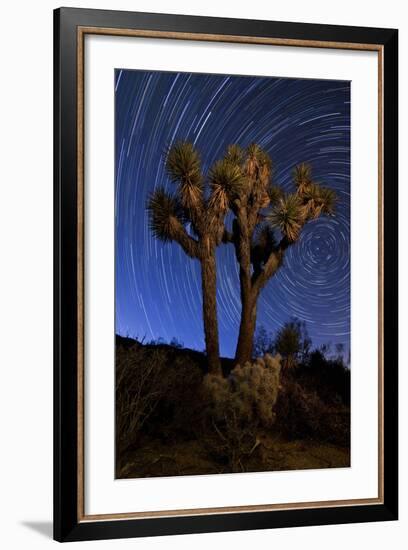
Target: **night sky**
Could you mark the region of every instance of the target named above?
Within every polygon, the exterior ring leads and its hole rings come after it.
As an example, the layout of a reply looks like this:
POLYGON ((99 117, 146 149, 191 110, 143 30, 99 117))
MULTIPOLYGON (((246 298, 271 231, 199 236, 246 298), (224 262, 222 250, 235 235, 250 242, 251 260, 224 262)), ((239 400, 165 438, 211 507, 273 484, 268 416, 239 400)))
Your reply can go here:
MULTIPOLYGON (((168 342, 174 337, 186 347, 204 351, 204 341, 201 305, 200 263, 187 257, 177 243, 163 243, 154 238, 149 229, 146 201, 153 190, 163 184, 171 193, 176 189, 165 174, 164 150, 179 139, 193 142, 201 153, 204 174, 214 161, 222 156, 230 143, 237 143, 244 147, 255 141, 271 155, 274 168, 273 181, 288 191, 294 191, 291 175, 294 165, 301 162, 312 163, 314 180, 336 190, 339 200, 335 218, 322 217, 305 225, 298 242, 287 250, 282 268, 267 284, 259 297, 257 324, 273 332, 293 315, 305 321, 314 345, 344 343, 346 354, 349 348, 350 318, 350 83, 341 81, 120 70, 115 71, 115 154, 116 172, 115 193, 116 333, 147 340, 162 338, 168 342)), ((238 271, 233 245, 221 244, 217 251, 217 294, 221 356, 234 356, 240 316, 240 301, 238 271)))

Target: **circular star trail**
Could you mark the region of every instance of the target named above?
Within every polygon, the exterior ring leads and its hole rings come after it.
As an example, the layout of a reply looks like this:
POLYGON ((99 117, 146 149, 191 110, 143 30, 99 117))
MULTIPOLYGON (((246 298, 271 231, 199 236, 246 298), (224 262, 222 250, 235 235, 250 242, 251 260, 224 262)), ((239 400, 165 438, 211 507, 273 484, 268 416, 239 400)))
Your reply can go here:
MULTIPOLYGON (((244 147, 255 141, 270 154, 273 162, 273 181, 288 191, 293 190, 291 172, 296 163, 305 162, 312 164, 314 180, 336 190, 339 199, 336 215, 330 218, 322 217, 305 225, 298 242, 287 250, 282 268, 267 284, 259 299, 257 323, 272 333, 293 315, 305 321, 314 345, 343 343, 349 350, 350 323, 350 82, 339 81, 121 70, 115 70, 115 208, 116 332, 148 341, 161 338, 168 342, 174 337, 186 347, 204 350, 204 339, 202 322, 200 268, 198 262, 187 257, 176 243, 161 243, 149 231, 146 202, 151 192, 160 185, 172 192, 174 187, 167 178, 164 167, 164 150, 178 140, 192 141, 201 154, 204 174, 216 159, 222 156, 230 143, 237 143, 244 147)), ((221 355, 230 357, 234 356, 241 309, 237 262, 232 245, 221 245, 217 250, 217 297, 221 355)))

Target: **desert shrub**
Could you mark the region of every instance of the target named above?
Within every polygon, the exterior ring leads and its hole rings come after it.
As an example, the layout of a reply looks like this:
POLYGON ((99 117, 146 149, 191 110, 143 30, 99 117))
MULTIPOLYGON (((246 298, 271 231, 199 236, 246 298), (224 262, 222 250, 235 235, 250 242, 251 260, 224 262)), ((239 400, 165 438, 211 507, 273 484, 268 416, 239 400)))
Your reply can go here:
POLYGON ((116 424, 118 455, 136 443, 143 434, 169 440, 176 438, 195 437, 201 421, 202 408, 199 399, 201 394, 203 374, 201 367, 189 353, 175 353, 174 349, 167 346, 144 346, 134 342, 130 345, 123 345, 121 340, 117 346, 116 355, 116 424))
POLYGON ((326 403, 321 399, 316 391, 311 391, 292 379, 286 379, 279 394, 275 409, 277 417, 276 427, 291 439, 304 439, 309 438, 345 446, 349 446, 350 430, 350 416, 349 409, 342 405, 335 406, 326 403))
POLYGON ((242 462, 243 457, 249 454, 255 445, 257 432, 261 427, 269 428, 273 425, 275 418, 273 408, 277 399, 279 388, 280 364, 280 356, 273 357, 266 354, 263 359, 259 358, 253 363, 247 363, 243 366, 237 365, 227 378, 211 375, 207 375, 204 379, 203 388, 206 405, 206 418, 210 435, 207 444, 216 454, 226 458, 233 472, 245 469, 242 462))
POLYGON ((171 377, 168 372, 165 354, 160 350, 148 351, 136 343, 133 347, 127 348, 120 346, 116 351, 116 439, 118 451, 123 451, 136 442, 144 425, 153 414, 168 390, 171 383, 171 377))

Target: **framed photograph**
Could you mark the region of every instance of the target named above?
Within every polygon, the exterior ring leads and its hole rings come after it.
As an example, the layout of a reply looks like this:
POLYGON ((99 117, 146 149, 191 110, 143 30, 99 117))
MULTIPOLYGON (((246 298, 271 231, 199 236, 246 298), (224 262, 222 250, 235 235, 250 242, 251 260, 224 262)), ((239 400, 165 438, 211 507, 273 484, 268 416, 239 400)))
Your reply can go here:
POLYGON ((54 13, 54 155, 55 207, 54 537, 66 541, 391 520, 397 519, 397 136, 397 30, 63 8, 54 13))

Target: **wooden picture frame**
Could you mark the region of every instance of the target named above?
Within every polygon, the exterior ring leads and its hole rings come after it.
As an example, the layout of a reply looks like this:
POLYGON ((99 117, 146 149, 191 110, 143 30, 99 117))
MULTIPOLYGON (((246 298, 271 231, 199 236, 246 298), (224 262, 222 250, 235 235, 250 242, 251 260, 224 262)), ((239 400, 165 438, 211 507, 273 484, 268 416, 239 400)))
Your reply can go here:
POLYGON ((397 30, 188 16, 63 8, 54 11, 54 361, 54 538, 59 541, 69 541, 298 526, 393 520, 398 518, 398 451, 397 296, 397 251, 398 71, 398 34, 397 30), (90 34, 217 42, 315 48, 326 48, 377 52, 379 73, 378 154, 379 223, 378 238, 379 262, 378 439, 378 494, 376 498, 278 504, 228 507, 111 514, 93 516, 85 514, 84 489, 84 354, 84 237, 86 226, 84 218, 84 85, 84 37, 90 34))

